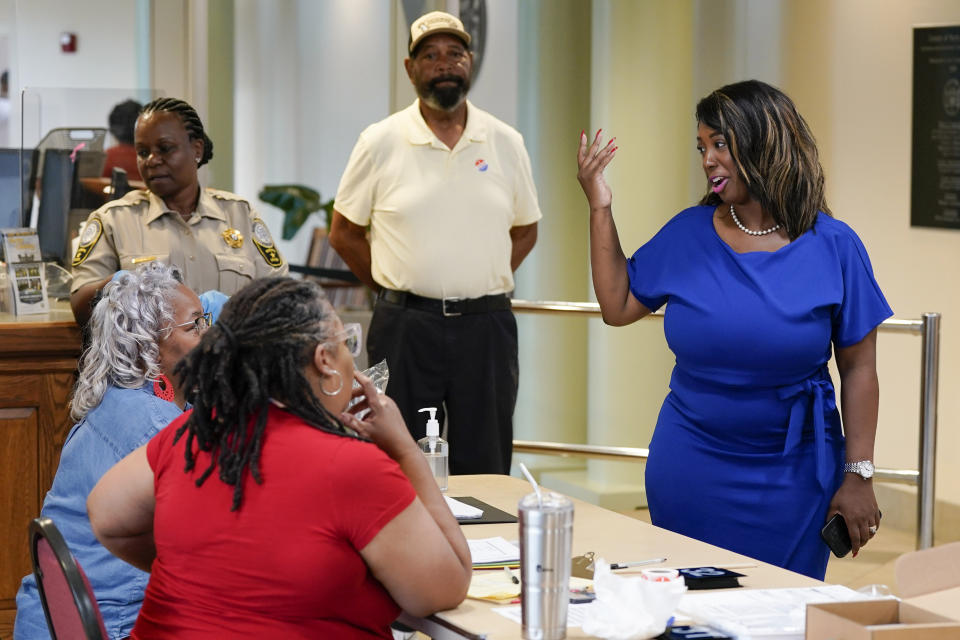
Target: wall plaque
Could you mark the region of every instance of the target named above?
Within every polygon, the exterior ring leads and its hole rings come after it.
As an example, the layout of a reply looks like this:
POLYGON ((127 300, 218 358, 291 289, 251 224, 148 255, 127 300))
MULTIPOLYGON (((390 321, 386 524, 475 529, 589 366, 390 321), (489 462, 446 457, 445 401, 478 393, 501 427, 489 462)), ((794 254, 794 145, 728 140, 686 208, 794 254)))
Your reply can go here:
POLYGON ((911 225, 960 229, 960 25, 954 26, 918 27, 914 28, 911 218, 911 225))

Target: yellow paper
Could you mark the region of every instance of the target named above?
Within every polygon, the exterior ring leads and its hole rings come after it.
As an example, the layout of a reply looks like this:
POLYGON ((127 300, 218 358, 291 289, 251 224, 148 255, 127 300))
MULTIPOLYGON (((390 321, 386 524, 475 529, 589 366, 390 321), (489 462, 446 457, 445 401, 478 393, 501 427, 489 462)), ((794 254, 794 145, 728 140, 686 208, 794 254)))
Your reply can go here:
MULTIPOLYGON (((503 571, 474 571, 468 591, 467 596, 471 598, 499 602, 519 598, 521 591, 521 585, 513 583, 508 574, 503 571)), ((570 588, 576 590, 592 589, 592 581, 581 578, 570 576, 570 588)))
POLYGON ((478 599, 499 600, 517 598, 520 594, 520 584, 514 584, 506 572, 500 571, 474 571, 468 591, 467 596, 478 599))

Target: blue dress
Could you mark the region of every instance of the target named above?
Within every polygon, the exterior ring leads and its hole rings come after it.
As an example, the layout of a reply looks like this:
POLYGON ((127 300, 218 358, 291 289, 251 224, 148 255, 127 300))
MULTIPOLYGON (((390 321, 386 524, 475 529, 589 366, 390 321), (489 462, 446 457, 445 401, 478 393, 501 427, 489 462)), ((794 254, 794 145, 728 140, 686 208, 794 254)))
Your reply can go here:
POLYGON ((775 252, 737 253, 715 233, 712 206, 696 206, 679 213, 627 261, 631 292, 652 311, 665 304, 665 336, 677 360, 651 443, 645 479, 651 519, 655 525, 816 578, 824 577, 829 551, 818 535, 830 502, 843 478, 844 438, 827 364, 833 348, 855 345, 892 313, 874 278, 867 253, 856 234, 844 223, 820 213, 813 228, 775 252))

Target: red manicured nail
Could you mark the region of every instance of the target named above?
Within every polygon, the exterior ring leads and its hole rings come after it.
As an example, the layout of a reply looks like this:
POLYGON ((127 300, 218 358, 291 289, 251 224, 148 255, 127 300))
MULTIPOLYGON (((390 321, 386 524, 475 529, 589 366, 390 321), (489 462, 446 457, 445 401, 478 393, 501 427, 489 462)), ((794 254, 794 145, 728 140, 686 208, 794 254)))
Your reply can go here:
POLYGON ((611 153, 615 153, 617 151, 618 147, 613 147, 615 148, 611 149, 611 153))

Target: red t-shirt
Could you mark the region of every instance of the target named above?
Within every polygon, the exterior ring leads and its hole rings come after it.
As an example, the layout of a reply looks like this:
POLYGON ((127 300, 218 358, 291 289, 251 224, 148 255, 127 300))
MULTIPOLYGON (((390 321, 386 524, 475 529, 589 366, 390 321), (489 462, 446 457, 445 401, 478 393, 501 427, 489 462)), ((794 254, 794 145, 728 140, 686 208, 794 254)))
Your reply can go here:
POLYGON ((113 167, 118 167, 125 170, 127 173, 128 180, 142 180, 137 164, 137 157, 134 145, 119 144, 106 149, 106 158, 102 175, 104 177, 111 177, 113 167))
POLYGON ((359 553, 383 527, 413 501, 416 492, 397 464, 373 444, 316 430, 294 416, 271 405, 260 459, 261 485, 246 475, 241 509, 231 512, 233 488, 221 482, 215 470, 199 489, 194 482, 209 465, 210 455, 200 452, 193 472, 184 473, 186 435, 173 445, 174 434, 190 412, 178 418, 149 442, 146 455, 155 476, 154 536, 157 552, 142 608, 131 637, 135 639, 162 638, 348 638, 391 637, 389 625, 401 611, 382 585, 374 578, 359 553))

